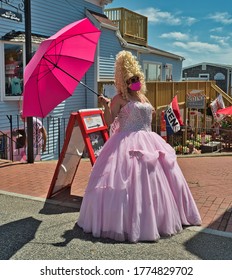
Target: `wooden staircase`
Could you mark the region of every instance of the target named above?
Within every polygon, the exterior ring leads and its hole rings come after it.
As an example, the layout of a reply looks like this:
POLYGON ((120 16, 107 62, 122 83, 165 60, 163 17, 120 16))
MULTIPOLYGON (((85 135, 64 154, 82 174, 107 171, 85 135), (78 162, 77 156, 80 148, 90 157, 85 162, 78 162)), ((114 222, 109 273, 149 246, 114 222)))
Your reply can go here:
POLYGON ((215 84, 213 83, 211 83, 211 86, 216 92, 221 94, 224 100, 226 100, 226 102, 225 102, 227 106, 225 107, 231 106, 232 104, 232 97, 227 94, 219 87, 215 84))

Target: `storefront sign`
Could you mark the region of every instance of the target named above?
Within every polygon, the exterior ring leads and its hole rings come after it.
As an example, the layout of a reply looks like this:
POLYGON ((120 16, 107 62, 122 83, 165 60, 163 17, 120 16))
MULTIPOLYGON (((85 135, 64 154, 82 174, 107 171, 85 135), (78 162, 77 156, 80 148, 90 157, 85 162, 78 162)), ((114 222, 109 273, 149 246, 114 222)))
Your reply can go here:
POLYGON ((9 10, 7 10, 0 8, 0 17, 11 20, 19 22, 22 22, 22 15, 19 13, 14 12, 9 10))
POLYGON ((204 95, 202 90, 192 90, 191 92, 187 93, 187 100, 186 105, 187 103, 187 108, 203 109, 205 106, 205 95, 204 95))

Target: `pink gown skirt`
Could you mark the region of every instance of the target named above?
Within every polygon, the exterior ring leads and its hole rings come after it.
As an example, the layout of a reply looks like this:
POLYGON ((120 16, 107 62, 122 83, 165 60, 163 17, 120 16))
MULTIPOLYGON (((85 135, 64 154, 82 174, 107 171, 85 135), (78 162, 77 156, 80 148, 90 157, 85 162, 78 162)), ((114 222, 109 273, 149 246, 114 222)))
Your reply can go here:
POLYGON ((114 134, 105 144, 93 167, 87 188, 83 199, 77 224, 87 233, 91 233, 95 237, 104 237, 113 239, 119 241, 128 241, 132 242, 145 241, 156 241, 162 236, 171 236, 181 231, 183 225, 201 225, 201 219, 197 208, 189 188, 176 159, 176 155, 174 149, 161 138, 158 134, 141 130, 136 132, 122 132, 114 134))

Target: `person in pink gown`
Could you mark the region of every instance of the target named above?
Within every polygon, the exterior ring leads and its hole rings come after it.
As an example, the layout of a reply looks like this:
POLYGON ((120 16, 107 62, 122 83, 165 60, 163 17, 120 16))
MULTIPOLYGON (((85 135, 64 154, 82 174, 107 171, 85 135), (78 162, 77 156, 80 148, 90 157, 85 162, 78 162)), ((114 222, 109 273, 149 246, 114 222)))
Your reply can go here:
POLYGON ((181 231, 184 225, 201 225, 201 218, 187 183, 178 164, 174 149, 159 135, 151 130, 152 117, 155 112, 153 107, 145 96, 146 90, 144 75, 136 58, 131 52, 122 51, 117 54, 115 65, 115 84, 117 92, 109 104, 109 99, 103 96, 98 97, 105 108, 104 113, 106 123, 112 127, 110 137, 104 145, 93 167, 83 199, 77 224, 84 232, 89 233, 98 238, 108 238, 120 241, 127 241, 135 243, 141 241, 156 241, 163 236, 171 236, 181 231))

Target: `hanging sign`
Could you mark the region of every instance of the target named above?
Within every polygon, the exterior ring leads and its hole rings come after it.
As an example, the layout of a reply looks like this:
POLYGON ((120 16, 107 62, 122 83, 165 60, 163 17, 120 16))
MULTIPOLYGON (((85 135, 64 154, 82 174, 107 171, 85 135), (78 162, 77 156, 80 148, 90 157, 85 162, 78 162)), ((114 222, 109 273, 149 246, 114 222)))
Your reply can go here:
POLYGON ((22 14, 18 13, 8 10, 1 8, 0 9, 0 17, 11 20, 19 22, 22 22, 22 14))
POLYGON ((200 109, 204 109, 205 105, 205 94, 203 94, 203 90, 192 90, 191 92, 187 93, 186 107, 189 108, 200 109))

